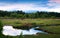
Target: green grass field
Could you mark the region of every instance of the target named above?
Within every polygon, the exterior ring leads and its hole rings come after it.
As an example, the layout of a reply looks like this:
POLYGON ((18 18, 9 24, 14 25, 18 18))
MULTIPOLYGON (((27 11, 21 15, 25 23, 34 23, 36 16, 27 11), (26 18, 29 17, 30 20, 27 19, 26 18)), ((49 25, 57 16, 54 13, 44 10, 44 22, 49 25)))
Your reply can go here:
POLYGON ((60 19, 22 19, 24 20, 20 19, 1 19, 4 25, 12 25, 16 26, 14 25, 18 26, 19 24, 19 26, 24 24, 27 23, 34 23, 38 25, 42 24, 45 25, 56 24, 60 24, 60 19))
POLYGON ((44 27, 40 27, 43 28, 44 30, 48 30, 47 31, 55 33, 60 34, 60 26, 46 26, 44 27))
MULTIPOLYGON (((60 24, 60 19, 1 19, 3 24, 4 25, 8 25, 19 26, 24 25, 26 23, 35 23, 37 25, 43 24, 43 26, 39 28, 43 28, 45 30, 50 31, 48 32, 60 33, 60 25, 52 26, 47 26, 45 25, 56 24, 60 24)), ((60 38, 60 34, 39 34, 37 35, 33 35, 27 36, 29 35, 26 36, 21 37, 23 38, 60 38)), ((3 35, 3 38, 22 38, 18 36, 12 37, 13 36, 4 37, 3 35)))

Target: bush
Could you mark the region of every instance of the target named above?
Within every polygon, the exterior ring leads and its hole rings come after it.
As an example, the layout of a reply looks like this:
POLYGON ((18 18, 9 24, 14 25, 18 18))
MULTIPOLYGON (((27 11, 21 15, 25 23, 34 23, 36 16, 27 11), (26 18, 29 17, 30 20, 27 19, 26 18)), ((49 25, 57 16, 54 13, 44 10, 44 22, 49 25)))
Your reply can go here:
POLYGON ((4 37, 3 36, 2 31, 3 27, 2 29, 3 25, 1 19, 0 22, 0 38, 4 37))

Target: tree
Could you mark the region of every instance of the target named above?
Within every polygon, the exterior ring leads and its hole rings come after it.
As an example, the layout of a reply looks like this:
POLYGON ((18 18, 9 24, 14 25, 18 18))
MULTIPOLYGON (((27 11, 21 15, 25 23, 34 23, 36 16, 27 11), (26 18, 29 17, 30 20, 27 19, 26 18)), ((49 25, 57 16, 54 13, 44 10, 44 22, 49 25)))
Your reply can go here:
POLYGON ((17 15, 17 13, 13 13, 9 16, 15 18, 17 15))

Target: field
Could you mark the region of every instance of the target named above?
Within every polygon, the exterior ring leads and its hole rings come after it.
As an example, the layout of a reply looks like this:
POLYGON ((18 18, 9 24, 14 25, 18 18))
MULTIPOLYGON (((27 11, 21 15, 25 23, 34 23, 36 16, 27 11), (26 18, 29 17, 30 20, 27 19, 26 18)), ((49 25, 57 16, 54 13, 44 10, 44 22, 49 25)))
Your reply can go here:
POLYGON ((26 24, 31 23, 29 24, 34 23, 38 25, 42 25, 41 24, 45 25, 56 24, 60 24, 60 19, 1 19, 4 25, 15 25, 13 26, 17 25, 16 26, 20 25, 18 26, 28 23, 26 24))
POLYGON ((44 29, 45 30, 49 31, 49 32, 52 32, 56 34, 37 34, 37 35, 30 35, 30 36, 29 35, 23 36, 22 37, 21 36, 16 36, 17 37, 7 36, 7 37, 5 36, 5 38, 60 38, 60 19, 41 19, 39 18, 39 19, 1 19, 2 20, 3 25, 22 26, 26 24, 31 25, 32 23, 33 25, 41 26, 40 28, 44 29), (41 26, 42 25, 42 26, 41 26))

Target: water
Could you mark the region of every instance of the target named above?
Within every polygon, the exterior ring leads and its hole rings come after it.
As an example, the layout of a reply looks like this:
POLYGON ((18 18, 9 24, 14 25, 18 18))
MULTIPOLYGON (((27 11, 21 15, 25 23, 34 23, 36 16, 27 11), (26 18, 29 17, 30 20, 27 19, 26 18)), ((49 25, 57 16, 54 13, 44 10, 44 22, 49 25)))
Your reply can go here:
MULTIPOLYGON (((15 36, 20 35, 22 32, 22 35, 36 35, 38 33, 45 33, 45 32, 38 30, 34 30, 36 29, 32 28, 28 30, 16 29, 15 29, 11 26, 4 26, 3 29, 3 31, 2 31, 4 35, 15 36)), ((38 28, 37 26, 36 28, 38 28)))

